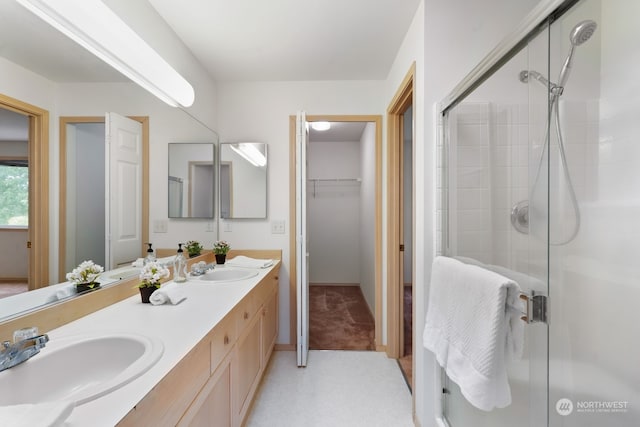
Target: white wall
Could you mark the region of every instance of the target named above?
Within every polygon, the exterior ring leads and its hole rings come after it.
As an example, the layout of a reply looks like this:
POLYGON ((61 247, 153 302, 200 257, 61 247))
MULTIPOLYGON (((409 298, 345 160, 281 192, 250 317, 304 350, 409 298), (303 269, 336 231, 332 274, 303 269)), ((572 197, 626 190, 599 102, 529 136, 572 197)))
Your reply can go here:
MULTIPOLYGON (((317 181, 308 183, 307 199, 308 205, 309 271, 310 283, 331 283, 360 284, 360 185, 356 182, 317 181)), ((360 148, 360 141, 334 142, 311 141, 307 154, 309 179, 335 179, 360 178, 361 173, 360 148)))
POLYGON ((375 313, 375 271, 376 267, 375 250, 375 210, 371 207, 375 207, 376 193, 375 183, 376 177, 375 149, 376 137, 376 123, 367 123, 363 132, 360 142, 361 180, 360 193, 361 197, 360 212, 360 285, 364 296, 372 312, 375 313))
POLYGON ((376 81, 319 81, 315 82, 232 82, 220 83, 218 95, 220 108, 219 117, 221 141, 259 141, 267 143, 269 152, 268 189, 268 220, 256 220, 231 221, 232 232, 220 231, 221 238, 228 240, 234 247, 283 249, 283 264, 281 269, 279 303, 280 310, 278 343, 290 344, 289 327, 289 275, 290 269, 289 238, 290 234, 289 201, 290 176, 295 173, 289 169, 289 116, 303 109, 309 114, 381 114, 384 110, 384 100, 382 93, 384 82, 376 81), (271 234, 269 222, 273 220, 284 220, 287 225, 285 234, 271 234))

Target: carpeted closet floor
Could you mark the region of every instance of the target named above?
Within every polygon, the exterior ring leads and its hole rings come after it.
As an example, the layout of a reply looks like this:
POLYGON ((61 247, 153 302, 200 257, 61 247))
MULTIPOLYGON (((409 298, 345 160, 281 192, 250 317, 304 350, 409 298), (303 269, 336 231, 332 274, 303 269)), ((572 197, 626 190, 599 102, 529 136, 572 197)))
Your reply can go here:
POLYGON ((366 302, 359 286, 315 285, 309 286, 309 348, 315 350, 375 350, 375 325, 374 318, 366 302))
POLYGON ((0 298, 2 298, 14 295, 28 291, 28 287, 27 283, 19 282, 2 282, 0 285, 0 298))

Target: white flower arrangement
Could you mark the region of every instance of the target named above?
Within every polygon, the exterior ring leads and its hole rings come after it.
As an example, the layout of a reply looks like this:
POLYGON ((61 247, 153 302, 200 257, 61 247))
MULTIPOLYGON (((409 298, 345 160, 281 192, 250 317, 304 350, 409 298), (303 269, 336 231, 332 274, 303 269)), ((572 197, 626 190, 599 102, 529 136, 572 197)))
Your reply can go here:
POLYGON ((230 249, 230 245, 227 241, 223 240, 219 240, 214 243, 213 250, 214 254, 222 255, 228 253, 230 249))
POLYGON ((102 266, 96 264, 90 260, 88 261, 84 261, 75 268, 72 272, 66 274, 66 279, 76 284, 85 284, 94 285, 96 284, 96 280, 104 270, 102 266))
POLYGON ((160 288, 160 279, 166 278, 170 276, 170 272, 168 268, 161 264, 156 261, 145 264, 140 273, 139 278, 142 282, 138 285, 140 288, 149 287, 153 287, 160 288))

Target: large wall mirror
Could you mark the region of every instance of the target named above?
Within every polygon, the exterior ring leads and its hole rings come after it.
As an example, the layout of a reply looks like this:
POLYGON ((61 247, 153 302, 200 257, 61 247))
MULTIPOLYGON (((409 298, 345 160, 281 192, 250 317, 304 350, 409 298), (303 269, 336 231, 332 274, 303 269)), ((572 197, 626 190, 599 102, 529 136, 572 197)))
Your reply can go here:
MULTIPOLYGON (((49 218, 31 222, 28 230, 14 230, 0 227, 0 237, 5 245, 0 250, 0 289, 10 278, 12 287, 19 288, 19 293, 12 291, 0 299, 0 322, 27 312, 77 297, 66 289, 64 276, 83 260, 91 259, 102 266, 101 256, 76 246, 74 258, 68 257, 71 241, 79 236, 89 238, 104 233, 103 217, 106 207, 85 201, 79 187, 85 185, 87 191, 95 193, 105 185, 95 182, 105 174, 102 170, 84 163, 89 172, 76 173, 77 168, 70 165, 70 152, 76 151, 80 162, 90 156, 104 155, 104 130, 87 132, 97 117, 107 111, 114 111, 124 115, 148 117, 149 150, 145 177, 150 183, 147 196, 148 212, 142 212, 142 217, 152 224, 166 222, 166 207, 167 145, 174 141, 207 141, 217 144, 217 134, 188 111, 172 108, 153 97, 15 2, 1 0, 0 37, 4 43, 0 58, 0 93, 49 111, 49 123, 60 123, 64 117, 70 125, 59 124, 70 134, 90 133, 91 141, 83 138, 81 148, 71 144, 56 131, 48 134, 53 155, 48 158, 49 173, 45 177, 49 189, 49 218), (49 235, 48 267, 44 277, 51 277, 49 286, 28 290, 28 267, 31 255, 26 249, 29 232, 49 235), (76 204, 85 206, 98 222, 93 225, 77 220, 67 202, 76 199, 76 204), (75 235, 70 235, 63 228, 68 221, 74 221, 75 235), (20 93, 29 94, 24 99, 20 93)), ((171 248, 185 236, 191 236, 200 225, 190 221, 171 221, 169 231, 157 232, 149 226, 143 226, 155 248, 171 248)), ((128 262, 124 267, 105 272, 99 280, 103 287, 110 286, 123 278, 136 277, 137 273, 128 262)), ((25 157, 22 153, 1 151, 3 157, 25 157)), ((217 150, 214 144, 208 142, 209 157, 213 159, 217 150)), ((0 135, 7 125, 0 119, 0 135)), ((26 137, 21 137, 22 144, 32 144, 26 137)), ((37 197, 33 188, 29 188, 30 196, 37 197)), ((216 240, 216 234, 207 234, 209 239, 216 240)), ((211 201, 214 184, 211 180, 211 201)))
POLYGON ((215 147, 213 143, 170 143, 168 159, 168 218, 214 218, 215 182, 215 147))
POLYGON ((220 217, 224 219, 262 219, 267 218, 267 173, 268 163, 266 143, 250 142, 242 142, 238 143, 220 143, 220 217))

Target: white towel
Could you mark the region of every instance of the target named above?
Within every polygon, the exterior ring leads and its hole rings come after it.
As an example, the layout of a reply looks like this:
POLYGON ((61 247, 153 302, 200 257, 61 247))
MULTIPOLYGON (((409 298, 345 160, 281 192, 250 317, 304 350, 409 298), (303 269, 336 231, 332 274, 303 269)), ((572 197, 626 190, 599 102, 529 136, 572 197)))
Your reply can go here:
POLYGON ((225 262, 229 266, 239 267, 256 268, 266 268, 272 266, 274 262, 272 259, 256 259, 240 255, 225 262))
POLYGON ((183 286, 175 283, 166 283, 158 289, 151 294, 149 300, 152 305, 161 305, 167 303, 175 305, 180 303, 186 298, 183 286))
POLYGON ((137 258, 136 261, 132 262, 132 264, 130 264, 134 267, 141 268, 144 266, 144 258, 137 258))
POLYGON ((0 421, 3 427, 56 427, 62 425, 72 412, 74 408, 74 402, 59 401, 61 402, 47 402, 35 404, 25 404, 6 406, 0 406, 0 421))
POLYGON ((57 300, 61 300, 71 296, 72 295, 76 294, 75 286, 72 284, 67 284, 69 285, 64 285, 62 286, 57 290, 55 295, 57 300))
POLYGON ((506 358, 514 353, 514 349, 522 347, 523 329, 517 313, 521 308, 519 297, 520 289, 517 283, 505 277, 477 266, 465 264, 452 258, 436 257, 433 264, 428 307, 423 342, 424 346, 435 354, 436 358, 451 379, 459 385, 462 393, 469 402, 478 408, 487 411, 508 406, 511 402, 511 394, 506 371, 506 358))

